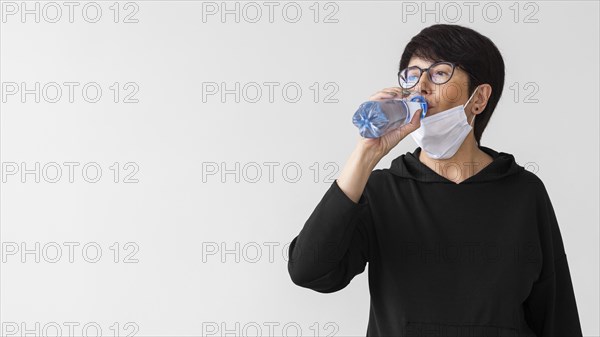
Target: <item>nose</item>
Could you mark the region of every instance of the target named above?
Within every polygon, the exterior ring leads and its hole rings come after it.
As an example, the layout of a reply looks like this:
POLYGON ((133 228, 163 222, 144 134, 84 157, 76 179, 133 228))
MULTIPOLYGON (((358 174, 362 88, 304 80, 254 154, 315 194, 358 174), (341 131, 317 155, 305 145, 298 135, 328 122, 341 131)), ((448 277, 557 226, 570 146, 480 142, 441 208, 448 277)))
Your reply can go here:
POLYGON ((412 90, 419 93, 424 96, 431 94, 432 90, 432 84, 429 79, 428 72, 429 71, 424 71, 421 75, 421 76, 417 84, 412 90))

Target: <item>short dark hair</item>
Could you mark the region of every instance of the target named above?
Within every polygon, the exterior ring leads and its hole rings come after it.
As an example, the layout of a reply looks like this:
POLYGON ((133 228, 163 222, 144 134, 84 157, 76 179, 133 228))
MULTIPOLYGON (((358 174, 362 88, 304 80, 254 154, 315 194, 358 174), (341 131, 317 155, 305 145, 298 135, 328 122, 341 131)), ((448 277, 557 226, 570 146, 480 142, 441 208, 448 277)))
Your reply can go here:
POLYGON ((488 38, 472 29, 460 25, 442 24, 436 24, 423 29, 418 35, 414 36, 406 46, 400 61, 399 70, 405 69, 413 56, 425 59, 433 62, 441 60, 459 63, 469 75, 468 93, 469 97, 477 85, 485 83, 490 84, 492 88, 492 92, 485 109, 475 118, 474 135, 479 145, 481 136, 502 94, 505 76, 505 68, 503 59, 500 52, 494 43, 488 38))

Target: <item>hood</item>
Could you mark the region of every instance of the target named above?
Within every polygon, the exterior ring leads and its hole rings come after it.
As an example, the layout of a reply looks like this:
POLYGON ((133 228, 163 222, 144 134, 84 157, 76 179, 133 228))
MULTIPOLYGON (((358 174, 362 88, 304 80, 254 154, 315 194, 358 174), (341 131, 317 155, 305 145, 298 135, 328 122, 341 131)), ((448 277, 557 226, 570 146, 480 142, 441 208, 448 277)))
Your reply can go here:
MULTIPOLYGON (((389 171, 393 174, 401 177, 423 182, 444 183, 456 184, 456 183, 440 175, 421 162, 419 159, 421 148, 417 147, 414 151, 401 155, 392 161, 389 171)), ((478 148, 488 154, 493 158, 492 162, 476 174, 460 183, 463 184, 486 182, 500 179, 523 171, 525 168, 517 164, 513 155, 508 153, 498 152, 490 148, 483 146, 478 146, 478 148)))

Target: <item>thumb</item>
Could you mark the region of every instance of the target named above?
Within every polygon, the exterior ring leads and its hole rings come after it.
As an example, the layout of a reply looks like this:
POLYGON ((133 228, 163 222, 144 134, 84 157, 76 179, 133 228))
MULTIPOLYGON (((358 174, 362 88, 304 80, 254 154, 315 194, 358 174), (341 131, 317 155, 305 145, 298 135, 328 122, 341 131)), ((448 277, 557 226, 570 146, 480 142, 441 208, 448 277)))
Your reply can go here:
POLYGON ((411 119, 411 121, 407 124, 406 125, 406 131, 409 133, 419 128, 420 126, 420 122, 422 113, 422 109, 418 109, 414 114, 411 119))
POLYGON ((420 121, 422 109, 418 109, 412 117, 410 122, 403 125, 390 132, 389 137, 386 137, 392 147, 399 143, 403 139, 409 134, 420 127, 420 121))

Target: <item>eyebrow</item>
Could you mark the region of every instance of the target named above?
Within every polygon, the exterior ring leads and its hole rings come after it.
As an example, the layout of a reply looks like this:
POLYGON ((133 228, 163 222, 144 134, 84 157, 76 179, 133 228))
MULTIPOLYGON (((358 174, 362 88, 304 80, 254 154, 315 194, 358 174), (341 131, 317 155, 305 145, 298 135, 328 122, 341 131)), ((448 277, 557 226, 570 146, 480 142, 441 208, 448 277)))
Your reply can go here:
MULTIPOLYGON (((433 60, 428 66, 428 67, 438 62, 442 62, 444 60, 437 59, 435 60, 433 60)), ((410 67, 415 66, 415 65, 409 65, 406 67, 410 67)))

